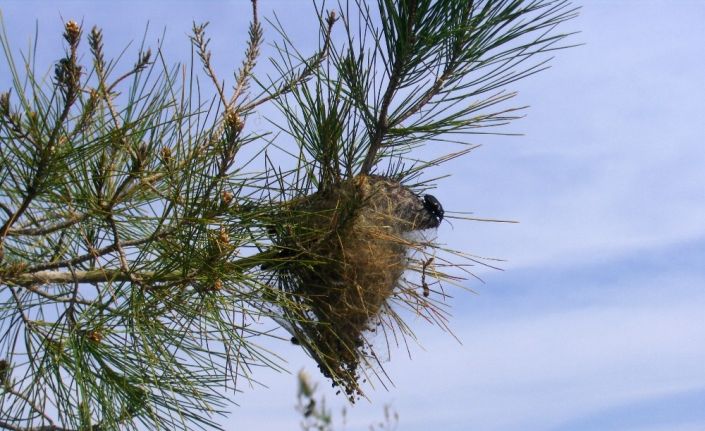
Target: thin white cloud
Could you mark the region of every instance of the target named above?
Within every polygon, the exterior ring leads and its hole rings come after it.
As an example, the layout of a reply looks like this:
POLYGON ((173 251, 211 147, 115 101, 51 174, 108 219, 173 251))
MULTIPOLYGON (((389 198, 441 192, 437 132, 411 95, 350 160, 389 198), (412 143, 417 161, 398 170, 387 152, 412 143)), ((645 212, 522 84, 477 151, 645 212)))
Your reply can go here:
POLYGON ((650 426, 642 427, 644 426, 625 428, 621 429, 620 431, 703 431, 703 422, 687 422, 685 423, 680 423, 664 425, 650 426))
MULTIPOLYGON (((576 303, 563 299, 565 310, 539 308, 534 310, 511 308, 496 311, 493 317, 469 314, 455 318, 453 326, 465 344, 460 345, 448 335, 440 335, 437 329, 415 325, 424 349, 412 347, 412 360, 407 359, 403 349, 397 349, 387 367, 396 387, 387 393, 379 388, 370 392, 373 404, 362 401, 350 411, 349 430, 362 429, 382 416, 382 404, 389 403, 401 413, 401 429, 422 431, 430 427, 451 430, 544 430, 627 406, 678 396, 693 390, 705 390, 705 304, 705 292, 700 288, 702 277, 672 276, 670 286, 664 284, 665 276, 646 282, 637 276, 620 282, 622 294, 604 298, 576 295, 576 303)), ((241 397, 246 414, 234 413, 232 424, 248 423, 275 406, 279 413, 271 416, 272 426, 262 430, 290 428, 297 422, 293 411, 295 384, 293 376, 264 376, 274 386, 269 390, 256 390, 241 397)), ((294 371, 304 365, 324 388, 327 384, 303 355, 293 348, 286 356, 291 359, 294 371)), ((323 391, 336 408, 346 404, 330 391, 323 391)), ((471 300, 479 307, 483 299, 482 295, 471 300)), ((671 418, 675 426, 682 422, 677 418, 671 418)))
POLYGON ((475 425, 465 429, 506 430, 547 429, 562 422, 596 413, 601 410, 705 387, 705 319, 702 312, 705 302, 701 296, 697 300, 670 304, 588 308, 544 315, 527 316, 486 324, 474 322, 459 330, 467 341, 462 348, 437 338, 426 344, 426 352, 415 353, 413 362, 404 363, 397 358, 394 363, 395 374, 402 374, 397 382, 399 387, 423 389, 409 392, 399 404, 405 424, 428 422, 442 424, 444 429, 464 429, 457 424, 475 425), (424 409, 431 393, 434 408, 424 409))

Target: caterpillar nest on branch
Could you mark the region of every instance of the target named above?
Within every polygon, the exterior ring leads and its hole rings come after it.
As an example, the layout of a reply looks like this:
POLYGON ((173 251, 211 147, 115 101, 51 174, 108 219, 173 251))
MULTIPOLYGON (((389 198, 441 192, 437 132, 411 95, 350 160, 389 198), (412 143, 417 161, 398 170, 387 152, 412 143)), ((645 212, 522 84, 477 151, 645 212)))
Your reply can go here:
POLYGON ((286 222, 280 224, 282 232, 277 232, 275 242, 282 250, 282 262, 275 267, 281 290, 285 292, 296 306, 283 311, 288 328, 294 335, 293 341, 304 346, 318 363, 320 370, 353 399, 362 393, 359 387, 359 366, 368 353, 363 332, 376 329, 387 301, 393 294, 409 264, 408 250, 419 246, 411 239, 410 232, 438 227, 443 217, 442 206, 433 196, 427 195, 422 199, 407 187, 384 177, 361 175, 287 204, 281 215, 286 222))

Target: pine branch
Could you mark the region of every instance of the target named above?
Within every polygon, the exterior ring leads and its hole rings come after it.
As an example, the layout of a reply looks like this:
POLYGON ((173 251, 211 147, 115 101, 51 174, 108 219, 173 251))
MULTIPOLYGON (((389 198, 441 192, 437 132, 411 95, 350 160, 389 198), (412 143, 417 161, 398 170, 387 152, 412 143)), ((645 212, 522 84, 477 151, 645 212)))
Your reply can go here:
POLYGON ((503 106, 514 94, 508 86, 545 68, 545 62, 526 63, 528 59, 554 49, 567 36, 554 29, 576 13, 565 0, 404 0, 352 1, 337 12, 317 8, 319 45, 312 55, 300 53, 279 22, 272 22, 282 42, 274 42, 273 76, 262 79, 258 60, 266 48, 256 0, 252 0, 249 33, 230 96, 214 70, 205 25, 194 24, 190 42, 202 67, 168 66, 162 50, 141 47, 135 62, 123 67, 104 52, 102 31, 95 26, 88 36, 88 57, 80 53, 81 27, 71 20, 64 25, 65 53, 59 54, 51 82, 35 73, 33 53, 24 54, 18 67, 4 30, 0 39, 13 87, 0 95, 0 379, 8 387, 0 404, 0 428, 16 431, 83 431, 138 426, 153 429, 215 428, 214 415, 224 410, 223 385, 239 390, 259 367, 281 368, 280 357, 259 347, 258 337, 272 336, 261 320, 272 317, 309 353, 325 375, 352 398, 362 394, 362 379, 375 376, 385 388, 389 381, 367 332, 374 328, 389 342, 405 342, 414 329, 397 313, 400 308, 448 331, 445 285, 460 285, 473 276, 472 265, 496 266, 493 261, 450 250, 407 233, 436 227, 446 219, 505 222, 447 210, 426 191, 446 176, 426 172, 470 151, 476 144, 424 161, 415 149, 432 141, 467 143, 465 135, 487 133, 517 117, 516 108, 503 106), (248 132, 247 120, 261 114, 282 134, 248 132), (287 121, 267 117, 266 103, 276 106, 287 121), (344 38, 332 37, 336 21, 343 21, 344 38), (252 82, 260 86, 261 94, 251 94, 252 82), (251 143, 255 151, 240 151, 251 143))
POLYGON ((389 123, 388 112, 394 96, 398 90, 407 70, 409 57, 416 40, 415 34, 417 18, 416 14, 418 5, 416 0, 398 2, 397 14, 405 21, 404 30, 392 44, 396 49, 393 65, 377 116, 375 125, 370 132, 370 146, 360 169, 361 173, 366 174, 370 172, 375 162, 379 151, 391 125, 389 123))
POLYGON ((64 38, 69 44, 69 55, 60 61, 55 70, 55 76, 56 84, 63 94, 63 107, 51 131, 47 141, 37 148, 39 154, 34 154, 38 159, 33 176, 26 189, 24 198, 18 209, 12 213, 0 228, 0 262, 2 261, 3 255, 2 251, 5 240, 11 227, 23 215, 37 195, 41 192, 41 188, 47 174, 50 161, 56 150, 58 135, 69 114, 78 93, 81 69, 77 62, 77 52, 81 31, 78 25, 73 21, 68 21, 65 25, 64 38))
MULTIPOLYGON (((56 262, 46 263, 29 266, 26 270, 33 272, 71 266, 75 266, 81 263, 107 255, 119 250, 118 244, 114 243, 111 245, 97 249, 91 250, 88 253, 68 259, 56 262)), ((120 247, 129 247, 141 245, 155 241, 166 237, 172 233, 171 229, 167 229, 157 232, 147 237, 131 240, 122 241, 120 247)))
POLYGON ((48 425, 36 427, 22 427, 10 424, 11 423, 5 422, 0 420, 0 428, 5 429, 11 431, 76 431, 72 430, 66 428, 58 427, 54 425, 48 425))
POLYGON ((263 31, 258 18, 257 7, 257 0, 252 0, 252 18, 249 29, 249 39, 243 63, 236 76, 236 83, 234 92, 230 100, 229 106, 234 106, 242 94, 248 89, 250 77, 255 66, 259 55, 263 39, 263 31))
POLYGON ((8 232, 8 236, 42 236, 63 230, 87 219, 91 215, 88 213, 78 215, 74 215, 65 221, 44 227, 29 228, 11 229, 8 232))
POLYGON ((305 82, 322 64, 329 54, 331 46, 331 36, 333 27, 337 19, 336 12, 332 11, 328 14, 323 40, 323 45, 320 50, 306 61, 303 70, 292 78, 285 82, 272 92, 251 102, 243 105, 240 109, 244 112, 250 111, 263 104, 278 98, 288 93, 298 86, 305 82))
MULTIPOLYGON (((104 283, 131 282, 137 280, 153 283, 186 282, 207 278, 209 276, 202 276, 196 271, 186 274, 180 271, 166 273, 150 271, 141 272, 122 269, 102 269, 87 271, 62 271, 37 269, 47 267, 57 268, 70 265, 66 264, 54 264, 36 265, 18 273, 0 275, 0 282, 27 287, 36 293, 41 293, 32 286, 44 284, 104 283)), ((240 273, 264 264, 273 264, 279 256, 279 251, 269 250, 250 257, 245 257, 225 264, 223 268, 231 274, 240 273)), ((41 295, 57 301, 63 301, 59 298, 42 292, 41 295)), ((109 247, 113 252, 118 249, 118 245, 114 244, 109 247)), ((96 252, 99 257, 101 254, 102 249, 96 252)), ((90 306, 93 302, 83 302, 90 306)))

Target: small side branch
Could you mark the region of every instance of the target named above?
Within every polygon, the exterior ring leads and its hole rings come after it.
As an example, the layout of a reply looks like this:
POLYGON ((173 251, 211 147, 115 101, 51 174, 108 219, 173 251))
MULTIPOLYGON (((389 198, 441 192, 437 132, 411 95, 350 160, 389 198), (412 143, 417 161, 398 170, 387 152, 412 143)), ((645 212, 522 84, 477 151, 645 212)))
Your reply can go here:
POLYGON ((289 92, 295 87, 308 79, 311 75, 323 62, 329 53, 331 44, 331 35, 333 27, 338 18, 334 11, 330 11, 326 20, 326 28, 324 38, 323 46, 320 51, 308 60, 304 69, 299 75, 294 77, 270 94, 246 104, 239 108, 240 111, 245 112, 253 109, 260 105, 289 92))
POLYGON ((47 425, 35 427, 22 427, 10 424, 6 422, 0 421, 0 429, 3 429, 11 431, 77 431, 73 430, 57 426, 58 425, 47 425))
MULTIPOLYGON (((118 244, 113 244, 96 250, 92 250, 88 253, 74 258, 57 262, 45 263, 32 266, 26 270, 31 273, 44 270, 55 269, 63 267, 74 266, 87 261, 93 259, 118 251, 118 244)), ((172 229, 167 229, 160 232, 141 239, 123 241, 120 245, 123 247, 128 247, 140 245, 153 241, 158 240, 174 232, 172 229)))
POLYGON ((361 169, 361 173, 368 174, 374 165, 377 155, 390 128, 388 113, 395 94, 396 94, 400 87, 406 71, 410 52, 415 40, 414 34, 416 18, 416 1, 411 1, 405 6, 399 5, 400 8, 408 7, 405 28, 406 32, 394 42, 398 45, 393 66, 390 73, 386 89, 381 102, 379 112, 374 127, 370 132, 370 146, 363 162, 361 169))
MULTIPOLYGON (((5 278, 5 281, 18 285, 27 286, 42 284, 63 284, 117 282, 134 282, 135 278, 152 282, 174 282, 197 279, 199 274, 185 274, 179 271, 168 273, 157 273, 148 271, 142 272, 125 271, 121 269, 96 269, 98 270, 78 271, 38 270, 25 272, 5 278)), ((227 263, 224 272, 242 272, 265 263, 270 263, 279 256, 279 252, 275 250, 268 250, 252 256, 242 258, 234 262, 227 263)), ((28 288, 36 293, 36 288, 28 288)))
POLYGON ((258 19, 257 6, 257 0, 252 0, 252 19, 249 31, 249 40, 245 55, 245 59, 236 77, 236 86, 230 101, 230 106, 234 106, 237 102, 239 98, 247 89, 249 85, 249 78, 256 64, 263 38, 263 34, 262 27, 258 19))
POLYGON ((58 223, 44 227, 29 228, 11 229, 8 232, 8 236, 43 236, 69 227, 86 219, 90 215, 86 213, 84 214, 78 215, 58 223))
MULTIPOLYGON (((34 286, 40 284, 98 283, 107 282, 128 282, 133 281, 131 277, 132 274, 123 270, 99 269, 100 270, 80 271, 66 271, 46 270, 21 274, 11 279, 14 283, 24 286, 36 294, 37 290, 34 286)), ((174 281, 177 277, 173 274, 167 274, 159 278, 163 281, 174 281)), ((154 276, 154 273, 142 273, 142 277, 147 279, 154 276)), ((177 278, 184 278, 180 273, 177 278)))
POLYGON ((28 430, 47 429, 62 429, 57 427, 52 419, 45 411, 45 409, 41 408, 34 403, 32 399, 20 392, 11 387, 10 385, 6 384, 3 390, 7 394, 9 394, 18 398, 21 400, 35 412, 40 415, 41 415, 43 419, 47 421, 49 425, 38 428, 12 428, 13 425, 7 424, 0 421, 0 427, 4 427, 8 429, 28 430))

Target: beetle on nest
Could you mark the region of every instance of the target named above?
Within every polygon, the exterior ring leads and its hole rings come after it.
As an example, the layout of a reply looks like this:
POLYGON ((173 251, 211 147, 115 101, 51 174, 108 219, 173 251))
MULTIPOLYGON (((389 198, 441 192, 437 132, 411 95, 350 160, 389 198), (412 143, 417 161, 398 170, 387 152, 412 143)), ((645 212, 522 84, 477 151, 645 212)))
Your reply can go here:
POLYGON ((306 348, 317 362, 323 374, 332 379, 334 385, 340 385, 351 399, 360 394, 358 370, 361 358, 366 354, 363 332, 374 329, 387 301, 392 295, 408 265, 407 251, 416 244, 407 233, 438 227, 445 213, 435 196, 427 195, 422 199, 407 187, 385 177, 360 175, 287 204, 280 215, 286 223, 280 223, 281 231, 275 233, 273 241, 281 250, 281 263, 272 268, 276 273, 281 287, 300 307, 285 311, 286 320, 296 342, 306 348))

